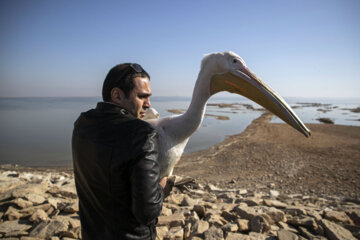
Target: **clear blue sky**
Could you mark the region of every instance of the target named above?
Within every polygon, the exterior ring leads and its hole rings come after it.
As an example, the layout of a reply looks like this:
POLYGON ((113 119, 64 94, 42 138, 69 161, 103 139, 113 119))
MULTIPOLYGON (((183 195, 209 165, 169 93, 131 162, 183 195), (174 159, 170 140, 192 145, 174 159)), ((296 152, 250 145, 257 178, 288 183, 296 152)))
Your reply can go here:
POLYGON ((272 1, 185 1, 83 1, 59 0, 55 1, 21 0, 0 0, 0 97, 35 96, 100 96, 103 79, 113 65, 123 62, 138 62, 150 73, 153 96, 190 96, 200 67, 200 62, 204 54, 214 52, 230 50, 240 55, 252 70, 280 94, 287 97, 360 97, 360 0, 272 1))

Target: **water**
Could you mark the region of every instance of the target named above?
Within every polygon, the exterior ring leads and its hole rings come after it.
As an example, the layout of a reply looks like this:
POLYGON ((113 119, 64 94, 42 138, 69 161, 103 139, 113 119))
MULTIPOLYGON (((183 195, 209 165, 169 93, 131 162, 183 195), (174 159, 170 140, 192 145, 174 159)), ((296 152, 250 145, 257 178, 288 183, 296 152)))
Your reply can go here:
MULTIPOLYGON (((30 166, 67 166, 72 165, 71 154, 71 138, 73 123, 81 112, 95 107, 100 98, 94 97, 87 98, 0 98, 0 164, 9 163, 30 166)), ((242 132, 254 119, 260 116, 263 112, 250 110, 242 105, 236 105, 235 108, 220 108, 216 106, 208 106, 206 114, 228 116, 230 120, 219 120, 211 116, 205 117, 201 127, 190 139, 184 152, 191 152, 205 149, 223 140, 226 136, 242 132)), ((339 124, 360 126, 360 114, 345 109, 360 107, 359 100, 322 100, 300 99, 287 99, 291 106, 304 106, 300 103, 307 102, 328 103, 332 106, 307 107, 293 109, 305 123, 317 123, 317 117, 329 117, 339 124), (319 108, 333 110, 325 113, 318 111, 319 108)), ((167 109, 187 109, 191 98, 171 97, 152 97, 152 106, 163 116, 173 115, 167 109)), ((261 107, 243 98, 210 99, 209 103, 233 103, 250 104, 255 108, 261 107)), ((271 122, 282 122, 275 116, 271 122)))

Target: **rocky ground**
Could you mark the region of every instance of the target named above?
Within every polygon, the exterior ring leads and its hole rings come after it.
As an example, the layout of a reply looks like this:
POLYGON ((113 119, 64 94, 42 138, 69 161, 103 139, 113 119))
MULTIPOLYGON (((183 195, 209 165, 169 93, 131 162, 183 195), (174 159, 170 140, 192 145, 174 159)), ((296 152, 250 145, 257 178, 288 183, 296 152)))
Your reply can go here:
MULTIPOLYGON (((307 125, 312 131, 312 137, 307 139, 283 124, 269 124, 270 114, 265 114, 256 120, 241 134, 228 137, 224 142, 205 151, 189 154, 183 157, 175 169, 176 185, 171 194, 164 202, 163 209, 157 225, 158 239, 278 239, 282 240, 299 239, 360 239, 360 128, 356 127, 319 124, 307 125)), ((28 240, 45 239, 81 239, 77 197, 71 168, 37 168, 3 165, 0 169, 0 238, 28 240)))
MULTIPOLYGON (((233 188, 222 188, 211 183, 205 184, 199 183, 190 178, 176 176, 176 184, 171 194, 164 202, 162 212, 157 225, 158 239, 224 239, 228 240, 237 239, 278 239, 282 240, 299 239, 360 239, 360 204, 356 202, 337 197, 325 198, 295 194, 286 195, 276 190, 270 190, 266 192, 256 192, 245 189, 233 188)), ((33 170, 3 166, 0 175, 0 238, 7 239, 35 240, 40 239, 81 239, 77 197, 72 173, 50 170, 33 170)))

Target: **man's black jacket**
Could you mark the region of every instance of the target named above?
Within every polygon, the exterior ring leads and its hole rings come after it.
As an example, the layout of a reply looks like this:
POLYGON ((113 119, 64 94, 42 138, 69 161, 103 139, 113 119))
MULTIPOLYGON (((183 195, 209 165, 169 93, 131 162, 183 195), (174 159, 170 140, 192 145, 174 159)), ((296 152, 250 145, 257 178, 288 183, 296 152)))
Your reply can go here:
POLYGON ((130 115, 126 111, 111 103, 99 102, 96 108, 81 114, 74 125, 72 142, 74 170, 76 186, 79 199, 79 210, 83 239, 155 239, 156 234, 155 225, 162 208, 163 191, 159 184, 159 167, 157 161, 157 135, 155 131, 149 124, 130 115))

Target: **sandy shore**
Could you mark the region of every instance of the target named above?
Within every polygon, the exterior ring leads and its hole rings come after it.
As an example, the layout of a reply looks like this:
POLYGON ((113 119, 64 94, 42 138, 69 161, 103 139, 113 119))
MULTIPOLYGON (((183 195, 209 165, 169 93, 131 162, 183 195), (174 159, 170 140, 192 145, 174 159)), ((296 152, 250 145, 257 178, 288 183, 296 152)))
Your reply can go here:
POLYGON ((311 138, 306 138, 290 127, 284 124, 277 124, 269 123, 272 114, 265 113, 251 124, 243 133, 227 137, 223 142, 214 146, 207 150, 185 155, 175 168, 174 173, 189 176, 225 186, 230 186, 255 190, 272 187, 286 193, 294 193, 324 195, 334 195, 356 199, 360 199, 360 127, 323 124, 306 124, 312 131, 311 138))

